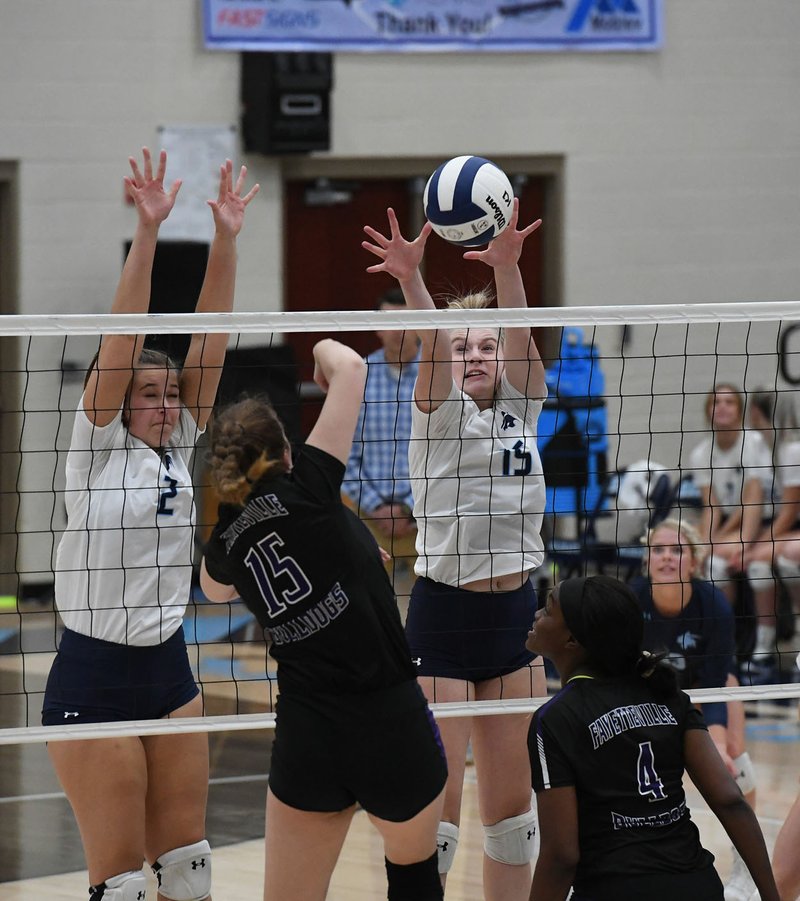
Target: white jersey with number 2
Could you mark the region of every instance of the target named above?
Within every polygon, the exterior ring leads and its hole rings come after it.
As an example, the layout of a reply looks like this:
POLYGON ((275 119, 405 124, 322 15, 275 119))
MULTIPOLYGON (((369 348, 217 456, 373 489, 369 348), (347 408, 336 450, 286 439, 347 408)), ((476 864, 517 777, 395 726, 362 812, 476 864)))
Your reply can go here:
POLYGON ((182 406, 180 418, 167 446, 160 453, 130 434, 122 421, 121 409, 109 425, 97 427, 88 418, 81 403, 76 413, 70 450, 67 458, 65 500, 68 522, 57 551, 55 585, 57 607, 66 627, 84 635, 120 644, 143 646, 161 644, 180 627, 190 593, 193 558, 194 506, 189 464, 200 431, 188 410, 182 406))

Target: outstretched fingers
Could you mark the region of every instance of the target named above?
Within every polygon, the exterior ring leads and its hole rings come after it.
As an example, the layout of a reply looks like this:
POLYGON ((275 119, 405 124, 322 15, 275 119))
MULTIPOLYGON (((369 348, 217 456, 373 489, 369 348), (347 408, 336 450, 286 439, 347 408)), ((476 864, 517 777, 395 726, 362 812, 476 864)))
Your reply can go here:
POLYGON ((510 232, 515 233, 523 240, 526 238, 542 224, 542 220, 538 219, 523 229, 517 229, 519 214, 519 200, 516 196, 513 201, 512 211, 507 228, 510 232))
POLYGON ((433 232, 433 227, 431 223, 426 220, 416 240, 426 242, 429 236, 433 232))
POLYGON ((260 184, 256 183, 246 195, 242 199, 243 205, 247 206, 250 202, 260 190, 260 184))
POLYGON ((132 173, 132 179, 126 177, 126 183, 132 182, 137 187, 141 187, 144 182, 144 178, 139 168, 137 160, 133 156, 129 156, 129 163, 132 173))
POLYGON ((247 206, 260 189, 260 184, 256 183, 247 194, 242 197, 241 192, 244 187, 248 170, 246 166, 242 165, 239 172, 233 191, 236 196, 240 198, 245 207, 247 206))
POLYGON ((221 205, 224 201, 227 193, 227 178, 226 163, 220 164, 219 171, 219 180, 218 195, 216 201, 217 206, 221 205))
POLYGON ((149 148, 142 147, 142 167, 135 157, 129 157, 131 175, 124 177, 125 190, 136 206, 142 222, 160 223, 169 215, 181 186, 180 178, 174 181, 168 193, 164 189, 163 181, 166 173, 167 153, 162 149, 159 154, 156 170, 154 175, 153 161, 149 148))
POLYGON ((392 207, 387 208, 387 214, 389 222, 391 239, 394 239, 401 236, 399 224, 396 214, 392 207))
MULTIPOLYGON (((167 159, 167 154, 165 150, 161 149, 159 156, 158 166, 156 175, 156 179, 159 183, 163 184, 166 171, 167 159)), ((150 166, 151 179, 152 177, 152 163, 150 159, 150 154, 148 148, 143 148, 146 152, 145 160, 146 174, 148 165, 150 166)))
POLYGON ((532 223, 524 229, 523 228, 520 232, 523 238, 526 238, 532 233, 539 228, 542 224, 542 219, 538 219, 532 223))
MULTIPOLYGON (((378 246, 384 249, 388 247, 391 241, 380 232, 370 226, 366 225, 363 230, 378 246)), ((362 246, 366 245, 369 246, 367 242, 363 242, 362 246)))
POLYGON ((149 148, 143 146, 142 150, 144 162, 144 177, 146 182, 152 181, 153 175, 152 160, 149 148))
POLYGON ((239 172, 233 191, 238 195, 241 195, 241 192, 244 186, 245 181, 247 172, 246 166, 242 165, 239 172))
POLYGON ((363 241, 361 247, 384 261, 367 268, 367 272, 371 273, 384 271, 401 281, 409 277, 418 269, 431 228, 429 223, 425 224, 417 237, 410 241, 403 237, 396 214, 392 208, 387 208, 390 235, 388 236, 370 226, 364 226, 364 232, 373 242, 363 241))
POLYGON ((243 223, 245 208, 260 190, 260 184, 255 184, 246 195, 241 196, 241 192, 244 188, 248 169, 242 165, 234 181, 233 164, 229 158, 219 167, 219 189, 217 198, 208 200, 207 204, 211 208, 218 233, 234 237, 239 233, 243 223))
MULTIPOLYGON (((143 172, 134 156, 130 156, 128 159, 132 174, 132 178, 125 178, 126 185, 133 184, 137 189, 141 189, 149 183, 154 182, 163 186, 167 162, 167 154, 165 150, 160 151, 156 173, 154 178, 152 158, 149 148, 143 146, 142 150, 143 162, 143 172)), ((177 193, 176 183, 179 187, 179 181, 175 182, 171 194, 177 193)))
POLYGON ((376 243, 371 243, 365 240, 361 244, 362 248, 380 258, 382 262, 367 267, 366 271, 371 274, 377 273, 385 270, 385 262, 391 242, 381 233, 370 226, 364 226, 364 232, 376 243))
POLYGON ((245 196, 240 196, 246 182, 247 166, 241 165, 235 184, 233 180, 233 165, 231 159, 226 159, 225 163, 220 165, 220 173, 219 192, 216 201, 208 201, 209 205, 218 208, 234 196, 246 206, 260 190, 260 184, 255 184, 245 196))

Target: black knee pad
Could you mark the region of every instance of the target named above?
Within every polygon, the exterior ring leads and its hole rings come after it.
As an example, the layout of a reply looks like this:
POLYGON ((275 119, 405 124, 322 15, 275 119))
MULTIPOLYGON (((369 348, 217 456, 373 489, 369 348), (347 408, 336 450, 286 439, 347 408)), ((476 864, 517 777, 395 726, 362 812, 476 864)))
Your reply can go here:
POLYGON ((428 859, 408 865, 399 865, 385 859, 388 882, 388 901, 440 901, 443 897, 443 891, 438 871, 438 849, 428 859))

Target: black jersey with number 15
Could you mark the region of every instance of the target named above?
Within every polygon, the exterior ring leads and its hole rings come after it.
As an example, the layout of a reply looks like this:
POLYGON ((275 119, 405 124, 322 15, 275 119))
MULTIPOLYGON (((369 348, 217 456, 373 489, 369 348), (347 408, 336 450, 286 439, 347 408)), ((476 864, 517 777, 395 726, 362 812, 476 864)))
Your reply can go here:
POLYGON ((272 642, 270 652, 278 664, 278 680, 281 693, 309 692, 333 694, 370 692, 416 678, 391 584, 382 562, 377 544, 363 523, 341 503, 340 489, 345 467, 341 462, 320 449, 306 445, 300 450, 291 473, 262 478, 256 483, 244 507, 221 505, 218 522, 206 548, 206 566, 211 577, 220 583, 233 584, 272 642))

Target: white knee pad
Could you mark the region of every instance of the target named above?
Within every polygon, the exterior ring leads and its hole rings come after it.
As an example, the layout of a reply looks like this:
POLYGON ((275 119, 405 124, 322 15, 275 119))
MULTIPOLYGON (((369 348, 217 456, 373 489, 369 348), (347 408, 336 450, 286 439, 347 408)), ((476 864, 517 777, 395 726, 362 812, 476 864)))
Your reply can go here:
POLYGON ((765 590, 774 580, 771 566, 767 563, 763 561, 753 561, 747 565, 747 577, 754 591, 760 591, 765 590))
POLYGON ((538 845, 538 833, 536 812, 534 808, 524 814, 503 820, 496 824, 484 827, 484 849, 487 856, 496 861, 512 865, 523 865, 529 863, 535 856, 538 845))
POLYGON ((439 825, 437 833, 438 868, 438 872, 443 875, 449 871, 452 865, 458 844, 459 828, 454 824, 443 821, 439 825))
POLYGON ((753 765, 748 753, 744 752, 732 761, 737 771, 735 780, 744 796, 756 788, 755 773, 753 765))
POLYGON ((142 870, 131 871, 109 878, 99 885, 91 887, 89 891, 90 901, 130 901, 145 901, 146 895, 146 873, 142 870))
POLYGON ((706 559, 705 567, 706 573, 706 578, 711 581, 720 583, 729 581, 729 570, 727 561, 720 556, 712 553, 706 559))
POLYGON ((789 580, 800 578, 800 565, 788 558, 780 555, 776 559, 776 569, 781 578, 789 580))
POLYGON ((208 841, 203 840, 194 844, 175 849, 161 855, 152 866, 158 881, 159 892, 165 897, 177 901, 204 901, 211 892, 211 866, 210 847, 208 841))

